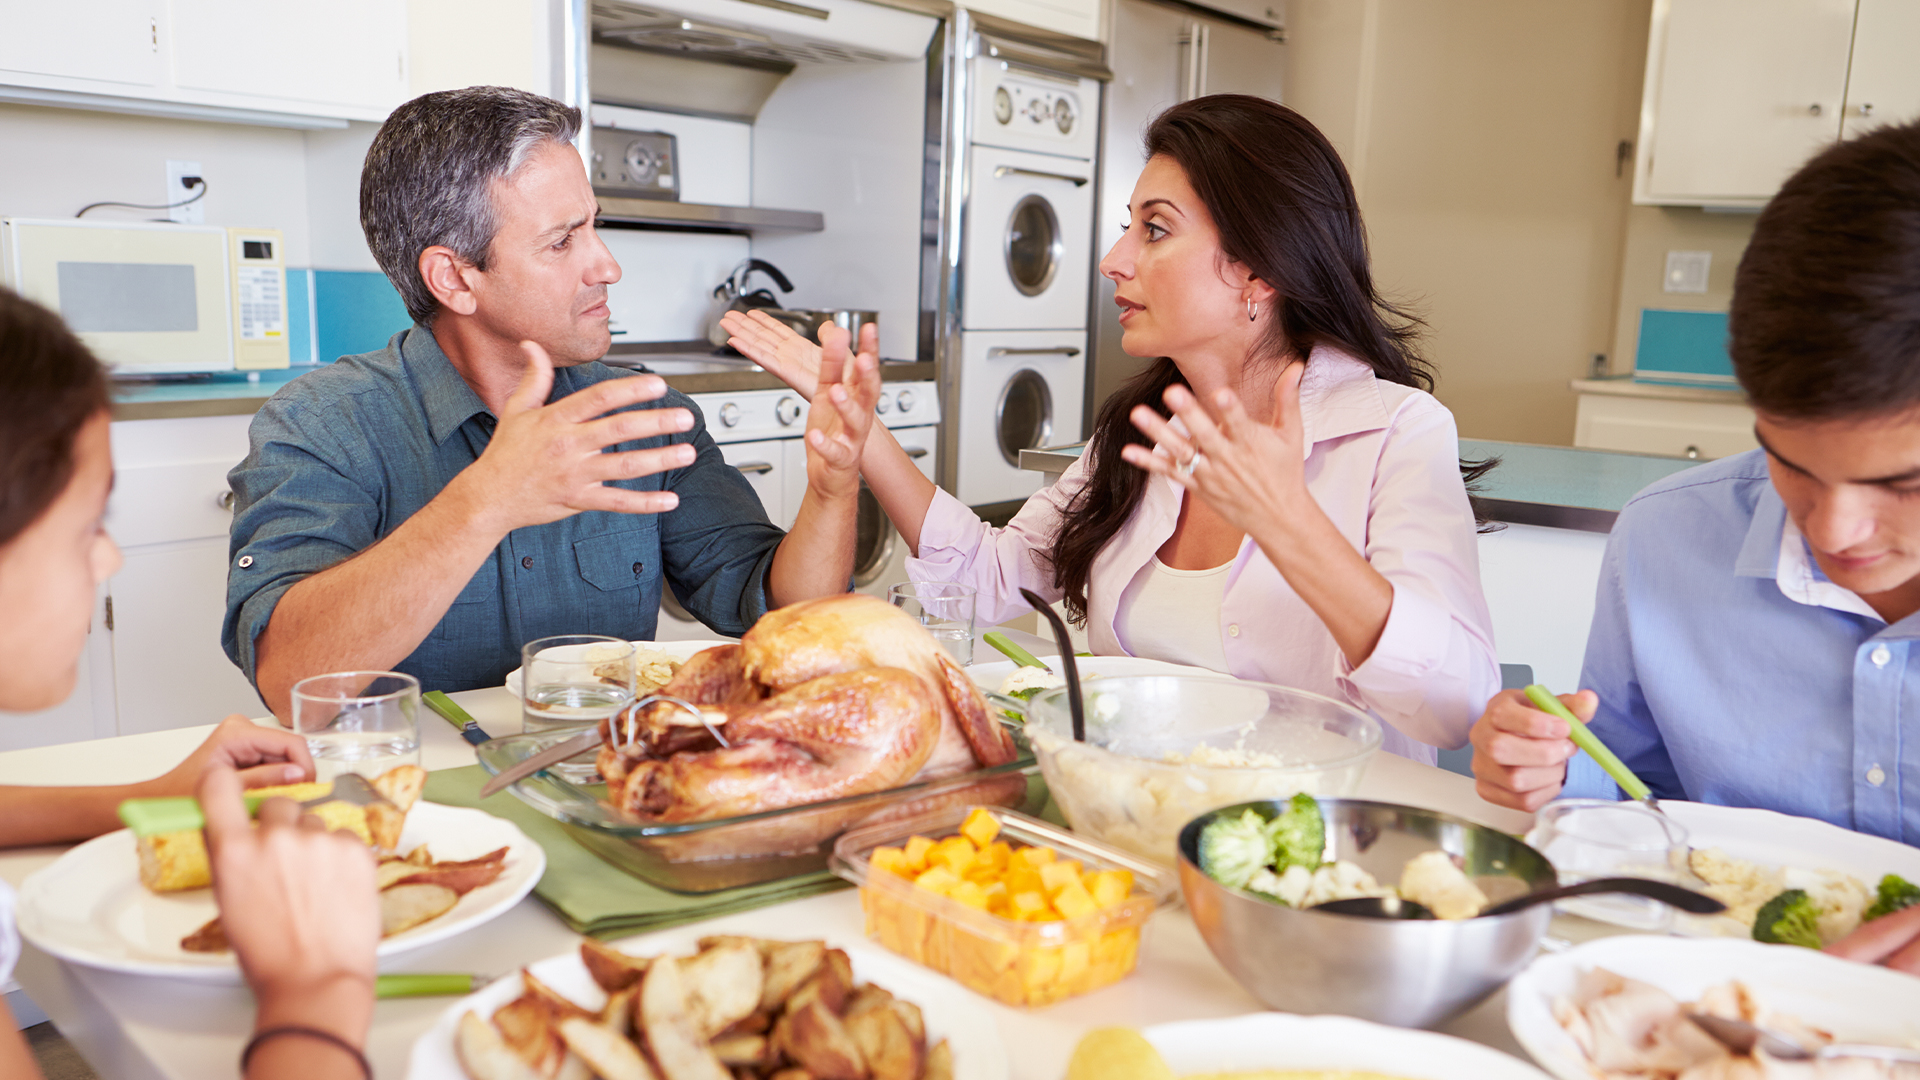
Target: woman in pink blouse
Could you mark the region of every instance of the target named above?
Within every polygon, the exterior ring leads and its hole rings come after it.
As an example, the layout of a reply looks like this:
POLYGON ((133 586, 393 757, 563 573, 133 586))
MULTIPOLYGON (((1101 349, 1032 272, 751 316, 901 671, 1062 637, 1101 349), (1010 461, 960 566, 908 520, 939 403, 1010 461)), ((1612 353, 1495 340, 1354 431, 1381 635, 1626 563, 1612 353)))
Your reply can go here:
MULTIPOLYGON (((1368 708, 1387 722, 1386 749, 1430 763, 1437 747, 1458 747, 1500 680, 1478 575, 1476 525, 1461 472, 1452 415, 1426 391, 1433 379, 1411 345, 1416 323, 1374 292, 1354 189, 1333 148, 1305 118, 1266 99, 1216 94, 1165 111, 1146 132, 1147 164, 1130 201, 1131 221, 1099 267, 1114 283, 1126 352, 1156 359, 1101 407, 1085 456, 998 530, 929 482, 890 438, 870 440, 862 467, 871 488, 917 557, 907 564, 914 580, 956 581, 977 587, 980 623, 997 623, 1027 610, 1021 587, 1062 602, 1085 626, 1094 653, 1154 657, 1320 692, 1368 708)), ((818 351, 767 318, 727 317, 736 347, 809 394, 818 351)))

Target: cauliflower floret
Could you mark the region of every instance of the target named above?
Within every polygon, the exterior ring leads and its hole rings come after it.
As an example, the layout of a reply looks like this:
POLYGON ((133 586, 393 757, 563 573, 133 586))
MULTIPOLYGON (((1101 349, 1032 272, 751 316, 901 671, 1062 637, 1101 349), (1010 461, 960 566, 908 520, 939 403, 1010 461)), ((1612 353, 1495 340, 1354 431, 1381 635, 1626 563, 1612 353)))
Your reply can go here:
POLYGON ((1336 861, 1322 866, 1313 872, 1311 885, 1304 905, 1309 907, 1335 900, 1382 895, 1387 893, 1368 872, 1356 865, 1345 861, 1336 861))
POLYGON ((1043 668, 1020 666, 1007 676, 1000 685, 998 693, 1008 696, 1025 696, 1020 692, 1060 687, 1065 685, 1064 677, 1043 668))
POLYGON ((1425 905, 1441 919, 1464 919, 1478 914, 1488 903, 1486 895, 1471 882, 1445 851, 1435 849, 1423 853, 1407 863, 1403 869, 1399 889, 1400 897, 1425 905))
POLYGON ((1789 867, 1782 870, 1783 885, 1806 891, 1817 911, 1817 925, 1822 944, 1830 944, 1849 933, 1861 924, 1863 911, 1874 900, 1874 895, 1862 881, 1844 873, 1827 869, 1811 870, 1789 867))

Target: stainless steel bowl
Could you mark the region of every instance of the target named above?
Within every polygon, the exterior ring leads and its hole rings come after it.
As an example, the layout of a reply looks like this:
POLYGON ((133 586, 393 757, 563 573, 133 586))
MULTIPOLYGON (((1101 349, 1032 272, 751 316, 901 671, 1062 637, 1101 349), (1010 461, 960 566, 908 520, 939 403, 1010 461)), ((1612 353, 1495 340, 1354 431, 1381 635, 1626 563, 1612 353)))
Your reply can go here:
MULTIPOLYGON (((1198 868, 1198 835, 1209 821, 1253 808, 1277 814, 1279 802, 1250 802, 1215 810, 1191 821, 1179 834, 1179 872, 1188 907, 1211 951, 1235 979, 1270 1008, 1292 1013, 1337 1013, 1405 1027, 1431 1027, 1473 1006, 1504 984, 1532 959, 1553 915, 1548 903, 1503 916, 1450 921, 1389 920, 1302 910, 1215 882, 1198 868)), ((1415 856, 1437 847, 1461 859, 1465 871, 1494 902, 1558 883, 1552 865, 1539 852, 1512 836, 1447 814, 1394 804, 1345 799, 1319 799, 1328 827, 1329 856, 1358 864, 1384 883, 1398 882, 1403 866, 1415 856)))

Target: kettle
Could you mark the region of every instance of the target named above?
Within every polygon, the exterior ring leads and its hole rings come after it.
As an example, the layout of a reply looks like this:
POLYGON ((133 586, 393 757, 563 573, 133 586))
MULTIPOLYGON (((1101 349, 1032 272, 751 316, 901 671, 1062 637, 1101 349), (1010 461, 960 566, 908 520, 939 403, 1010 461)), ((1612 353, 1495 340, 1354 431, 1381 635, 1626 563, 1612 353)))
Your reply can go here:
POLYGON ((764 287, 748 290, 749 279, 756 271, 766 275, 783 294, 794 288, 788 278, 772 264, 758 258, 750 258, 741 262, 724 281, 714 288, 707 323, 707 339, 717 348, 726 348, 730 336, 721 324, 721 319, 727 312, 759 310, 784 323, 803 336, 807 336, 815 329, 813 313, 784 309, 773 293, 764 287))

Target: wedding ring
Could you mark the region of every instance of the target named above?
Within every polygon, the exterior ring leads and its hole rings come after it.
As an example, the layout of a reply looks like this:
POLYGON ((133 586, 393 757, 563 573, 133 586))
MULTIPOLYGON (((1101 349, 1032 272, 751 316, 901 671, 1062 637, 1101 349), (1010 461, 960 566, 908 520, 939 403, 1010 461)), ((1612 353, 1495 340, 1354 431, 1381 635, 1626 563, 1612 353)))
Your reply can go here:
POLYGON ((1197 453, 1177 465, 1176 472, 1182 477, 1192 477, 1198 458, 1197 453))

